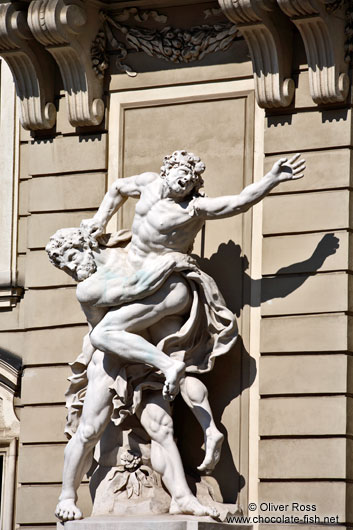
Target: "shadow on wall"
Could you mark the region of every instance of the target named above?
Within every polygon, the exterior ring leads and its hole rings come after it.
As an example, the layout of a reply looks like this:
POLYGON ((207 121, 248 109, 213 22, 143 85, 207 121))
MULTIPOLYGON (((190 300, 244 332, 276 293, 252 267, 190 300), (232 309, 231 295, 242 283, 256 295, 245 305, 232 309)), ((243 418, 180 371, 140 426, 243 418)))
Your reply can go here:
MULTIPOLYGON (((236 503, 239 491, 244 487, 245 483, 244 477, 239 474, 233 456, 239 454, 239 441, 238 430, 240 411, 240 401, 234 402, 234 406, 226 414, 227 418, 225 422, 231 430, 229 433, 221 419, 227 406, 255 381, 256 373, 256 361, 250 357, 243 344, 242 338, 239 336, 235 347, 227 354, 217 358, 213 371, 198 377, 204 382, 208 389, 211 407, 216 425, 224 436, 221 458, 212 474, 217 484, 215 491, 217 496, 216 500, 228 503, 236 503), (245 366, 248 372, 246 377, 241 378, 245 366)), ((195 468, 202 463, 204 456, 202 446, 204 441, 201 428, 179 394, 175 402, 173 415, 175 426, 175 433, 191 489, 195 494, 196 483, 201 479, 195 468)), ((212 485, 216 484, 212 480, 212 485)))
MULTIPOLYGON (((217 252, 208 259, 204 258, 199 259, 200 267, 214 278, 225 299, 227 306, 239 317, 244 306, 249 305, 257 307, 262 303, 278 298, 284 298, 302 286, 309 277, 315 275, 329 256, 335 253, 339 245, 339 239, 331 233, 323 237, 308 259, 282 268, 273 276, 260 279, 253 279, 246 273, 249 263, 246 256, 241 257, 241 247, 232 241, 220 245, 217 252), (258 296, 252 297, 254 289, 258 296)), ((237 430, 241 421, 240 400, 236 401, 229 410, 225 411, 226 407, 254 382, 256 375, 256 363, 244 346, 240 336, 236 345, 231 352, 217 359, 213 371, 200 377, 209 389, 209 398, 217 426, 225 436, 221 460, 212 475, 216 479, 224 502, 235 503, 239 492, 245 485, 245 479, 238 471, 234 459, 240 452, 240 439, 237 430), (231 431, 230 433, 222 422, 222 418, 231 431)), ((203 439, 201 430, 192 414, 180 397, 175 402, 175 413, 176 434, 187 473, 196 483, 199 479, 195 472, 196 467, 200 464, 203 458, 203 439)))
POLYGON ((252 279, 246 272, 249 266, 248 256, 241 256, 241 247, 232 241, 220 245, 217 252, 212 255, 209 259, 203 258, 199 260, 200 265, 203 270, 214 278, 225 299, 227 305, 239 318, 242 308, 247 305, 257 307, 262 303, 278 298, 284 298, 297 289, 310 277, 316 274, 328 257, 336 252, 339 246, 339 240, 334 234, 330 233, 324 235, 310 257, 304 261, 289 265, 278 270, 274 276, 265 277, 261 279, 252 279), (261 293, 257 301, 251 300, 251 293, 255 290, 261 293))

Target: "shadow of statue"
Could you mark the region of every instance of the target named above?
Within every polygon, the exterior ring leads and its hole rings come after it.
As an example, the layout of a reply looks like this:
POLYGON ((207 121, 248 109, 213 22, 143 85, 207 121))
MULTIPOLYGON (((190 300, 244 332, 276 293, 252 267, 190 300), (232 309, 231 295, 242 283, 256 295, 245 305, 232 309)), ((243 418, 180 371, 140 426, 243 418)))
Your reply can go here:
MULTIPOLYGON (((217 251, 209 258, 198 258, 199 265, 204 271, 214 278, 229 308, 240 318, 242 309, 246 306, 258 307, 262 303, 278 298, 284 298, 302 286, 307 279, 316 274, 328 257, 336 252, 339 245, 339 239, 330 233, 323 236, 310 257, 303 261, 289 265, 278 270, 274 276, 252 279, 247 272, 249 264, 247 257, 241 255, 241 247, 232 241, 220 245, 217 251), (253 296, 254 290, 257 295, 253 296)), ((226 412, 229 425, 230 415, 226 410, 230 403, 241 395, 243 390, 251 386, 256 376, 256 361, 245 348, 240 336, 236 345, 228 354, 217 359, 214 368, 211 372, 200 377, 208 388, 210 401, 216 424, 225 437, 221 460, 212 474, 218 484, 223 502, 235 503, 239 492, 245 484, 244 478, 238 471, 232 455, 239 455, 239 436, 234 440, 222 421, 226 412)), ((179 396, 175 404, 175 428, 182 457, 188 474, 195 477, 195 470, 203 458, 203 438, 201 429, 191 412, 179 396)), ((239 399, 232 409, 233 415, 231 423, 235 429, 240 422, 240 403, 239 399)))
MULTIPOLYGON (((245 478, 239 474, 233 455, 239 453, 239 440, 230 433, 222 420, 225 409, 247 388, 254 382, 256 375, 256 362, 248 353, 244 347, 242 338, 239 336, 236 344, 229 353, 218 358, 212 371, 197 377, 202 380, 208 389, 209 398, 215 422, 217 426, 224 436, 221 459, 212 474, 219 491, 218 501, 232 504, 236 503, 238 494, 245 484, 245 478)), ((195 483, 201 479, 195 468, 202 462, 204 456, 203 443, 203 434, 200 426, 180 396, 177 397, 174 407, 173 415, 175 426, 175 432, 184 465, 188 476, 193 478, 195 483)), ((237 402, 237 410, 229 409, 228 418, 233 415, 233 426, 240 418, 240 404, 237 402)))
POLYGON ((200 258, 199 263, 201 268, 215 280, 229 308, 239 317, 244 306, 258 307, 262 303, 279 298, 284 298, 302 286, 307 279, 317 273, 327 258, 336 252, 339 246, 339 240, 332 232, 324 235, 310 257, 303 261, 289 265, 280 269, 272 276, 267 276, 260 279, 252 279, 246 272, 249 266, 247 255, 241 256, 241 246, 230 240, 226 243, 221 243, 216 253, 209 258, 200 258), (261 293, 259 297, 251 297, 254 291, 261 293))

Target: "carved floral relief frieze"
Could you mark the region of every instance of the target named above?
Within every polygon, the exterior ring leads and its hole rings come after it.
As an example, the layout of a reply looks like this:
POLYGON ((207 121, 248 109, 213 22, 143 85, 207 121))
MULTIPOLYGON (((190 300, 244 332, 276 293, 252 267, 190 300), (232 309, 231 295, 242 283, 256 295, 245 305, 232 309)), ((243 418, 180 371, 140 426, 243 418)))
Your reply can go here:
MULTIPOLYGON (((201 60, 207 55, 215 52, 228 50, 239 33, 236 26, 229 22, 214 24, 205 24, 185 29, 176 28, 166 24, 167 17, 155 11, 140 11, 136 9, 127 9, 113 16, 101 11, 102 26, 93 43, 91 50, 93 67, 98 77, 102 78, 109 64, 109 58, 107 52, 107 47, 117 55, 116 64, 120 70, 124 71, 131 76, 137 75, 129 66, 123 62, 127 57, 129 51, 138 51, 143 52, 152 57, 176 63, 188 63, 201 60), (146 22, 151 19, 162 27, 156 28, 137 27, 136 23, 146 22)), ((220 10, 205 10, 205 18, 217 16, 220 10)))

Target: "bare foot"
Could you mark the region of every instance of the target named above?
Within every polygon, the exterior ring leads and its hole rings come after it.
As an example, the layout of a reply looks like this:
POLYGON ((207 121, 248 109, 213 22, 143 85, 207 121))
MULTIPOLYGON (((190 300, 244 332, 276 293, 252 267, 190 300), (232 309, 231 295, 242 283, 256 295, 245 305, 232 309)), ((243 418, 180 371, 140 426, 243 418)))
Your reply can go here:
POLYGON ((200 466, 197 467, 198 470, 207 474, 211 473, 219 461, 221 453, 221 448, 223 443, 224 437, 217 429, 213 429, 210 434, 206 433, 205 445, 205 449, 206 453, 203 461, 200 466))
POLYGON ((67 521, 77 519, 82 519, 83 516, 82 513, 76 505, 74 499, 64 499, 58 502, 55 512, 57 518, 64 522, 67 521))
POLYGON ((173 497, 172 499, 169 511, 170 514, 189 514, 199 516, 210 516, 214 518, 219 518, 219 512, 215 508, 202 505, 193 495, 190 495, 177 500, 173 497))
POLYGON ((179 391, 180 381, 184 375, 185 371, 185 363, 181 361, 176 361, 176 359, 173 363, 172 367, 168 369, 165 373, 165 377, 166 379, 164 385, 162 394, 164 399, 168 401, 174 400, 179 391))

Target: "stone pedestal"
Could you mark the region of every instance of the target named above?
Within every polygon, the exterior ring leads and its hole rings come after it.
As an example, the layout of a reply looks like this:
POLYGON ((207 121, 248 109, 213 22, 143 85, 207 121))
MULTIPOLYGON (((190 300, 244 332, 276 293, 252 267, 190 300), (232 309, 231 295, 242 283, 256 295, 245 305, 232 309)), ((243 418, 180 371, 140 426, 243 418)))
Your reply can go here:
POLYGON ((183 515, 155 515, 157 516, 133 517, 123 517, 109 516, 91 517, 75 521, 71 521, 57 524, 57 530, 137 530, 175 530, 229 530, 233 529, 242 530, 252 530, 254 526, 245 524, 234 524, 222 522, 218 522, 209 517, 198 517, 183 515))

